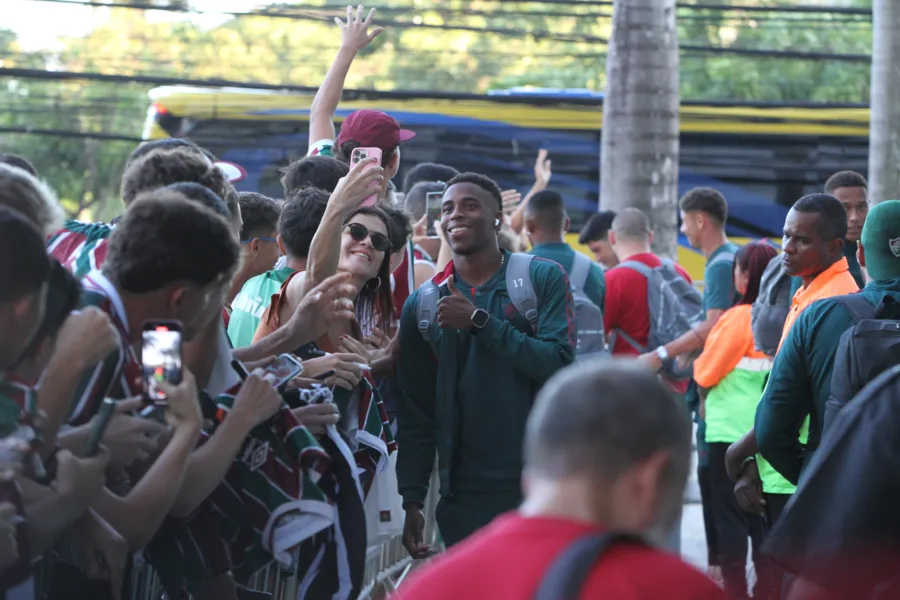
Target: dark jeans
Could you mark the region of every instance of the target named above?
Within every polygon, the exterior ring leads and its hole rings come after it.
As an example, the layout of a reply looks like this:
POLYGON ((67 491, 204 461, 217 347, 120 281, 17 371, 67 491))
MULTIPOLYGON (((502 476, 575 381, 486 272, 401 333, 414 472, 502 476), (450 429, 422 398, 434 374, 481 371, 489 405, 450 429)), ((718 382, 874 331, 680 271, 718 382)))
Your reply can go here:
MULTIPOLYGON (((772 529, 777 521, 780 517, 792 495, 790 494, 773 494, 765 493, 764 497, 766 501, 766 510, 767 532, 772 529)), ((793 578, 767 557, 765 557, 765 561, 771 573, 772 580, 775 586, 772 598, 776 600, 787 598, 787 592, 793 578)))
POLYGON ((435 511, 437 524, 444 543, 447 548, 460 542, 479 529, 487 525, 498 515, 516 509, 521 502, 522 496, 520 491, 502 492, 481 493, 457 492, 449 499, 444 497, 440 499, 435 511))
POLYGON ((725 466, 725 454, 729 446, 729 443, 710 443, 708 475, 712 517, 715 530, 719 557, 726 591, 734 600, 748 598, 748 583, 746 577, 746 562, 749 536, 753 552, 753 560, 757 575, 757 583, 754 590, 754 598, 769 598, 774 583, 764 561, 760 561, 758 550, 764 540, 765 526, 762 517, 741 510, 734 494, 734 484, 728 477, 725 466))

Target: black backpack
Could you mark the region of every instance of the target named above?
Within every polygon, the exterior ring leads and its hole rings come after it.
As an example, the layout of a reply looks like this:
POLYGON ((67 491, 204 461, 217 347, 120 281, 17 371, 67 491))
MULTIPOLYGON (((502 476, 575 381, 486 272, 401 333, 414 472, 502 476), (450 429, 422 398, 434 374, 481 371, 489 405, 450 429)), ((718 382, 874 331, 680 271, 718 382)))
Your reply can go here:
POLYGON ((611 546, 625 543, 643 546, 649 546, 641 537, 624 534, 606 533, 587 535, 577 539, 563 550, 554 560, 542 579, 533 600, 577 600, 580 596, 582 588, 591 571, 599 559, 611 546))
POLYGON ((823 419, 823 435, 834 419, 836 414, 866 386, 883 372, 900 363, 900 304, 887 295, 876 307, 859 294, 834 297, 850 314, 857 324, 843 333, 835 357, 830 392, 823 419))

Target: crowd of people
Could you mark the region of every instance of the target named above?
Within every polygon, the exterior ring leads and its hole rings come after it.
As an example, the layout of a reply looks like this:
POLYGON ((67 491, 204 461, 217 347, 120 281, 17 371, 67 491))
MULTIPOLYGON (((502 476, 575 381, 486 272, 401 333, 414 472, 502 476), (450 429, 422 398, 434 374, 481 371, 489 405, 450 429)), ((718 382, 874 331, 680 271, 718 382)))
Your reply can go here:
POLYGON ((790 207, 780 251, 766 239, 739 247, 727 239, 728 200, 711 187, 691 190, 679 200, 681 231, 706 260, 702 295, 681 266, 653 253, 649 216, 636 209, 595 213, 579 233, 595 262, 565 242, 570 223, 545 150, 538 152, 531 191, 502 190, 490 177, 431 162, 401 171, 401 146, 416 136, 383 112, 359 109, 335 130, 334 117, 353 58, 381 32, 360 6, 339 23, 343 42, 311 108, 309 152, 283 169, 283 199, 238 191, 240 174, 188 139, 149 140, 132 151, 121 180, 122 215, 108 224, 65 220, 59 201, 25 157, 0 155, 0 422, 4 459, 0 476, 0 563, 5 598, 138 598, 131 572, 151 568, 171 600, 256 598, 252 576, 274 565, 298 577, 298 598, 357 598, 376 524, 402 514, 402 543, 414 559, 429 559, 397 592, 403 599, 644 598, 717 599, 888 598, 897 592, 895 433, 897 304, 900 300, 900 200, 869 206, 865 178, 844 170, 790 207), (691 466, 693 418, 709 568, 704 574, 679 558, 684 489, 691 466), (142 358, 147 332, 162 323, 179 334, 158 377, 142 358), (427 545, 426 520, 435 518, 446 553, 427 545), (434 514, 425 514, 429 492, 440 495, 434 514), (756 577, 747 576, 748 539, 756 577), (162 394, 148 396, 148 377, 162 394))

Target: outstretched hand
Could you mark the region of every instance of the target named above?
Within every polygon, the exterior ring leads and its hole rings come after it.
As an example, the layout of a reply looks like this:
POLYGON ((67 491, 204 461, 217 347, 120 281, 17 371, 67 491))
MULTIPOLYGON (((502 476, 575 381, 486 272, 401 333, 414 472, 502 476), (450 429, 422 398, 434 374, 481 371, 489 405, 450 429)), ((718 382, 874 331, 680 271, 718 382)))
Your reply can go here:
POLYGON ((349 48, 356 52, 368 46, 384 29, 383 27, 375 27, 369 32, 369 28, 372 24, 377 9, 371 8, 367 16, 363 19, 364 5, 359 5, 354 15, 353 7, 348 5, 347 8, 347 20, 346 24, 340 17, 335 17, 335 22, 341 30, 342 38, 342 47, 349 48))
POLYGON ((472 316, 476 309, 472 302, 456 288, 453 274, 447 281, 447 285, 451 294, 442 298, 438 301, 438 323, 441 328, 450 329, 468 330, 472 324, 472 316))

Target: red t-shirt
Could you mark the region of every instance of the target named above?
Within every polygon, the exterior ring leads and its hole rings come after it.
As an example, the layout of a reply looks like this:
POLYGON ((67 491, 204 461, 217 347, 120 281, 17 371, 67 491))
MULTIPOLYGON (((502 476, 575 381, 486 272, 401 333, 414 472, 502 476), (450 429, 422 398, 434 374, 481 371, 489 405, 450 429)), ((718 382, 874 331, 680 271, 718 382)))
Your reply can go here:
MULTIPOLYGON (((409 582, 401 585, 397 600, 416 600, 424 598, 431 600, 530 600, 535 594, 543 576, 557 555, 578 537, 598 531, 593 525, 561 518, 525 518, 515 512, 497 518, 494 522, 413 575, 409 582)), ((586 581, 581 595, 582 599, 611 598, 622 600, 724 600, 728 597, 707 577, 677 557, 652 548, 622 545, 612 547, 600 559, 586 581)))
MULTIPOLYGON (((614 329, 622 330, 644 347, 648 344, 650 326, 649 309, 647 302, 648 287, 647 280, 642 274, 630 268, 618 266, 605 272, 606 288, 604 315, 604 323, 605 331, 611 334, 614 329)), ((653 269, 661 264, 660 258, 651 253, 641 253, 627 259, 643 263, 653 269)), ((619 355, 637 355, 640 353, 619 336, 612 352, 619 355)), ((677 393, 684 393, 687 388, 687 381, 671 384, 677 393)), ((691 278, 683 268, 676 263, 675 268, 678 273, 691 283, 691 278)))

